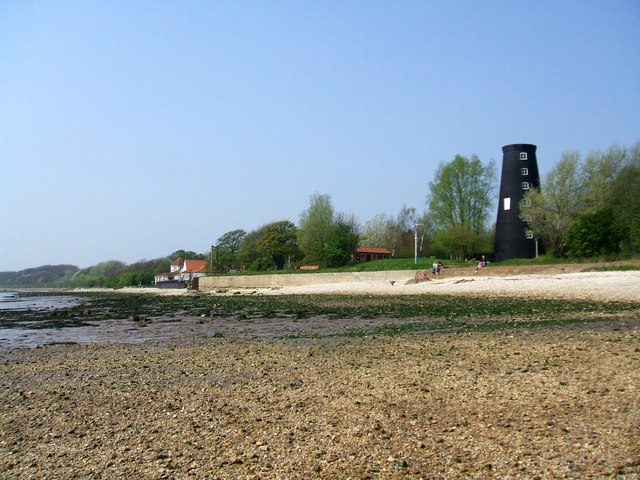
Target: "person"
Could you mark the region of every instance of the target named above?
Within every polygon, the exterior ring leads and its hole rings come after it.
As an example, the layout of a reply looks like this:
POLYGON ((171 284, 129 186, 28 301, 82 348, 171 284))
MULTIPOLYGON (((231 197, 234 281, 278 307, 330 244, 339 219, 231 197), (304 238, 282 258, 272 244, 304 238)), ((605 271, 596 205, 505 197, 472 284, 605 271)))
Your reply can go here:
POLYGON ((441 261, 439 261, 438 264, 437 273, 439 274, 441 269, 445 268, 444 267, 441 261))
POLYGON ((432 270, 432 274, 436 274, 436 273, 438 269, 438 261, 434 261, 432 270))
POLYGON ((486 262, 485 255, 482 255, 482 259, 481 260, 478 264, 476 268, 475 273, 478 273, 479 269, 482 268, 486 267, 486 262))

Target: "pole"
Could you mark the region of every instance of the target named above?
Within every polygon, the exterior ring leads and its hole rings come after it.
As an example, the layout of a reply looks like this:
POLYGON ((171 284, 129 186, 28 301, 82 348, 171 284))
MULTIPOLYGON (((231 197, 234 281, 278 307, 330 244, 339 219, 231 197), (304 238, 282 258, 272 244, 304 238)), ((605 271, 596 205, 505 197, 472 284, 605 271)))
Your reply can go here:
POLYGON ((415 234, 414 238, 415 242, 414 249, 414 253, 415 265, 419 264, 418 263, 418 251, 417 247, 418 241, 418 236, 417 227, 421 225, 422 224, 414 224, 414 234, 415 234))

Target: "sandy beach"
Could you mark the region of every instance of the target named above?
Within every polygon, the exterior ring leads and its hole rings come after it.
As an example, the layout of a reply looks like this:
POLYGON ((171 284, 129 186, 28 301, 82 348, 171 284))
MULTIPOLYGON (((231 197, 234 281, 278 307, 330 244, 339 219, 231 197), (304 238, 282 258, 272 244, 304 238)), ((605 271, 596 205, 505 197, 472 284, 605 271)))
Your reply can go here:
POLYGON ((628 271, 626 272, 589 272, 558 274, 528 274, 501 276, 489 275, 429 275, 427 281, 413 283, 365 282, 341 283, 256 290, 263 294, 363 294, 386 295, 414 295, 427 294, 493 296, 519 296, 553 298, 592 299, 603 300, 636 301, 640 300, 640 271, 628 271))
MULTIPOLYGON (((487 276, 453 275, 410 284, 359 284, 294 287, 245 292, 247 298, 263 295, 311 294, 406 295, 471 295, 474 299, 491 298, 589 299, 605 305, 628 301, 626 308, 599 320, 580 321, 530 328, 497 327, 491 330, 359 336, 328 335, 311 338, 244 338, 237 336, 206 337, 207 322, 176 323, 176 329, 197 324, 203 329, 165 343, 151 341, 138 344, 56 344, 34 349, 14 349, 0 352, 0 479, 52 478, 281 479, 324 478, 382 479, 515 478, 640 478, 640 274, 636 271, 487 276)), ((237 319, 235 329, 248 324, 273 326, 279 319, 237 319)), ((342 319, 344 327, 367 319, 342 319)), ((300 320, 300 328, 310 325, 311 320, 300 320)))

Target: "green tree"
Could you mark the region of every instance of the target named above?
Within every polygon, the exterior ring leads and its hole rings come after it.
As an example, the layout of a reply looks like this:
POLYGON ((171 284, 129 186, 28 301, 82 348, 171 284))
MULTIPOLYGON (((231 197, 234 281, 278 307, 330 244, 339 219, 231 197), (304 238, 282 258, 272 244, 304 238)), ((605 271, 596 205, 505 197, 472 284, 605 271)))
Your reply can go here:
POLYGON ((626 154, 622 162, 622 166, 615 180, 611 183, 611 187, 609 199, 620 235, 622 250, 628 254, 640 254, 640 141, 631 148, 626 150, 626 154))
POLYGON ((348 264, 351 260, 353 254, 355 254, 359 241, 359 237, 354 231, 354 226, 347 223, 340 222, 333 227, 329 241, 324 250, 322 260, 324 265, 328 267, 339 267, 348 264))
POLYGON ((582 167, 582 173, 585 184, 585 188, 583 194, 583 209, 587 211, 599 209, 611 203, 611 194, 616 182, 627 162, 628 158, 628 152, 626 148, 622 148, 616 145, 612 145, 606 152, 595 151, 587 156, 582 167))
POLYGON ((182 258, 184 260, 193 260, 191 259, 199 260, 203 260, 207 258, 207 255, 203 254, 199 254, 195 252, 191 251, 186 251, 181 249, 175 251, 169 255, 169 259, 173 262, 178 258, 182 258))
POLYGON ((479 158, 475 154, 469 159, 457 154, 453 161, 445 164, 441 163, 436 173, 435 178, 429 185, 430 191, 428 198, 430 219, 434 227, 440 232, 438 236, 442 244, 450 245, 453 252, 460 260, 473 252, 476 243, 487 230, 487 223, 489 215, 492 211, 496 175, 494 162, 490 161, 487 165, 483 165, 479 158), (459 243, 463 238, 465 242, 464 246, 459 243), (453 236, 449 240, 446 236, 453 236))
POLYGON ((533 189, 527 192, 520 204, 520 216, 522 220, 528 223, 537 238, 542 239, 544 244, 553 251, 554 255, 559 257, 565 254, 565 235, 568 228, 585 210, 585 178, 581 166, 579 152, 564 152, 561 161, 546 175, 540 189, 533 189))
POLYGON ((257 251, 266 258, 270 259, 273 265, 279 270, 283 269, 288 260, 295 261, 299 256, 299 251, 297 239, 297 229, 293 223, 289 221, 280 221, 266 225, 262 234, 257 243, 257 251))
POLYGON ((229 269, 238 267, 237 262, 242 243, 247 233, 241 229, 237 229, 224 234, 217 239, 218 261, 229 269))
MULTIPOLYGON (((238 255, 238 262, 242 269, 248 269, 254 271, 262 270, 256 262, 264 256, 258 251, 258 242, 264 232, 265 226, 264 226, 259 229, 254 230, 246 234, 242 241, 238 255)), ((269 266, 267 265, 265 269, 269 266)))
POLYGON ((334 223, 334 218, 335 214, 330 195, 326 194, 315 193, 310 196, 310 207, 301 213, 298 233, 298 243, 302 251, 306 256, 310 262, 321 263, 324 254, 324 250, 330 239, 334 223))
POLYGON ((571 225, 566 234, 566 241, 567 255, 575 257, 605 256, 617 253, 620 238, 619 232, 615 227, 615 220, 611 206, 607 206, 600 209, 592 213, 583 214, 578 220, 571 225))

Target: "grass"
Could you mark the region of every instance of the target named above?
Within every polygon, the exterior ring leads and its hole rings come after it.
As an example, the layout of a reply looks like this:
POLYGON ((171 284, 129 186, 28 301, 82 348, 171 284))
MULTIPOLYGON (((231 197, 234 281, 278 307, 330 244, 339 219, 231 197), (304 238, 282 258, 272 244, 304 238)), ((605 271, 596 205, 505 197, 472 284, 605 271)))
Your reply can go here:
MULTIPOLYGON (((331 273, 352 272, 367 272, 401 270, 431 270, 433 262, 439 260, 447 267, 469 267, 477 265, 477 259, 468 261, 450 260, 440 257, 419 257, 417 265, 414 258, 395 258, 365 262, 337 268, 323 268, 316 270, 288 270, 238 273, 233 275, 295 274, 331 273)), ((488 266, 513 266, 575 264, 608 262, 621 259, 613 259, 601 257, 593 258, 556 258, 549 255, 531 259, 513 259, 501 262, 491 262, 488 266)), ((593 271, 613 271, 636 270, 639 267, 627 266, 603 266, 602 269, 593 269, 593 271)))

